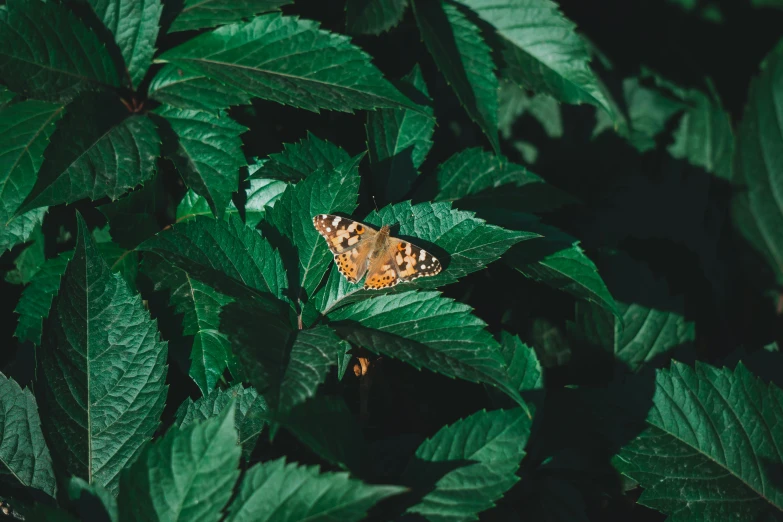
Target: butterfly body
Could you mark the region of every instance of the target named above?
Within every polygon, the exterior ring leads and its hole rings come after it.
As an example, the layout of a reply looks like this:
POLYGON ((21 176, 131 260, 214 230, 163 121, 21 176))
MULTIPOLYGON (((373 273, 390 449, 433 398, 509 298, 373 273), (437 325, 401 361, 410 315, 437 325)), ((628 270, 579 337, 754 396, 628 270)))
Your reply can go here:
POLYGON ((367 274, 364 289, 381 289, 422 277, 435 275, 441 271, 441 264, 436 258, 421 248, 409 242, 391 236, 389 226, 385 225, 378 230, 371 227, 344 217, 326 214, 320 214, 313 218, 315 228, 324 238, 333 254, 338 270, 350 283, 356 283, 367 274))

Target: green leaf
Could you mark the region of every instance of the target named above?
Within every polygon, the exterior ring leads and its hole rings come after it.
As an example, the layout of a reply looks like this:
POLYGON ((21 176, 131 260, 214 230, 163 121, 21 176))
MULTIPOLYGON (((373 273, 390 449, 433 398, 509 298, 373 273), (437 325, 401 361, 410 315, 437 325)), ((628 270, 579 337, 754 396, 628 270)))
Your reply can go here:
POLYGON ((544 388, 542 367, 537 357, 534 349, 523 343, 519 337, 512 335, 505 331, 501 331, 501 337, 500 350, 508 369, 509 380, 520 392, 536 390, 540 390, 544 388))
POLYGON ((136 288, 136 278, 138 271, 138 253, 132 250, 126 250, 110 240, 106 242, 99 242, 97 246, 97 250, 107 263, 112 272, 118 273, 127 283, 130 288, 136 288))
POLYGON ((221 414, 202 422, 193 423, 181 429, 175 426, 169 429, 164 437, 147 446, 137 460, 122 475, 118 503, 124 521, 147 521, 151 520, 217 522, 222 516, 221 511, 231 496, 233 487, 239 475, 240 448, 237 443, 237 431, 235 427, 235 410, 233 406, 224 408, 221 414))
POLYGON ((691 348, 695 340, 695 323, 686 320, 684 315, 685 305, 683 296, 672 296, 665 280, 655 278, 647 266, 634 261, 627 256, 615 256, 600 265, 609 288, 617 290, 616 304, 620 315, 618 319, 596 305, 580 302, 576 306, 576 326, 581 337, 611 353, 616 361, 623 362, 631 371, 637 371, 656 362, 660 365, 668 357, 675 355, 674 350, 682 351, 687 348, 691 348), (626 298, 622 297, 623 289, 634 288, 633 293, 626 298))
POLYGON ((298 278, 293 272, 292 283, 300 286, 291 294, 301 298, 300 288, 306 296, 310 296, 319 284, 333 259, 326 243, 320 236, 313 225, 313 217, 319 214, 338 213, 351 214, 356 206, 359 183, 358 167, 363 155, 360 155, 341 164, 333 169, 320 169, 295 185, 289 186, 271 210, 267 214, 266 218, 283 236, 289 240, 293 251, 289 257, 292 264, 298 260, 298 278))
MULTIPOLYGON (((501 136, 505 139, 510 139, 513 133, 512 128, 517 119, 527 112, 539 122, 549 138, 562 138, 564 131, 561 110, 558 101, 546 94, 540 93, 530 97, 524 88, 510 81, 505 80, 500 83, 498 98, 498 119, 501 136)), ((602 110, 597 114, 605 114, 602 110)))
MULTIPOLYGON (((328 369, 336 363, 340 340, 331 328, 322 326, 306 330, 292 330, 281 339, 277 340, 278 332, 270 332, 271 324, 249 324, 244 327, 252 334, 246 339, 231 336, 234 350, 240 361, 246 369, 250 380, 254 387, 263 393, 272 409, 282 411, 286 411, 314 396, 319 385, 325 381, 328 369), (258 343, 259 336, 264 336, 265 342, 258 343)), ((248 313, 246 317, 234 317, 235 322, 243 319, 252 321, 252 314, 248 313)))
POLYGON ((151 64, 153 56, 156 50, 155 43, 158 35, 160 18, 163 8, 161 0, 144 0, 140 2, 136 0, 89 0, 94 12, 103 23, 112 33, 123 57, 132 87, 136 87, 140 84, 151 64))
POLYGON ((182 429, 196 422, 216 417, 230 404, 236 404, 235 421, 235 427, 239 435, 238 442, 242 447, 242 452, 245 460, 249 459, 257 440, 261 433, 265 424, 267 405, 265 400, 251 387, 245 388, 239 383, 226 390, 219 389, 215 390, 193 402, 189 397, 177 410, 175 424, 182 429))
POLYGON ((330 318, 340 334, 352 343, 382 354, 402 360, 418 369, 422 368, 451 377, 478 383, 484 383, 497 387, 520 404, 524 405, 515 386, 510 382, 506 366, 498 344, 486 330, 486 323, 472 314, 469 306, 441 297, 439 292, 411 291, 399 294, 382 295, 349 305, 330 314, 330 318))
POLYGON ((280 6, 292 3, 292 0, 185 0, 182 9, 168 30, 169 34, 174 32, 214 27, 237 21, 265 12, 276 10, 280 6))
POLYGON ((773 384, 766 385, 739 363, 734 371, 727 368, 719 369, 700 362, 693 368, 673 361, 670 370, 658 370, 652 407, 647 417, 648 428, 622 449, 612 462, 622 473, 637 481, 645 488, 638 502, 672 516, 669 520, 728 520, 749 521, 761 520, 763 514, 778 518, 783 508, 783 493, 779 487, 778 472, 783 463, 778 446, 781 437, 783 392, 773 384))
POLYGON ((155 283, 155 291, 168 290, 170 303, 178 314, 182 314, 182 335, 192 337, 189 374, 204 396, 209 395, 221 378, 226 368, 231 366, 233 356, 228 338, 220 330, 220 313, 224 306, 234 300, 200 281, 194 279, 185 271, 175 267, 156 256, 145 258, 145 271, 155 283))
POLYGON ((55 122, 62 116, 64 108, 59 105, 31 100, 0 108, 0 225, 0 252, 7 250, 19 243, 27 241, 36 226, 41 223, 45 209, 11 219, 33 187, 36 175, 43 161, 43 155, 55 126, 55 122))
POLYGON ((24 248, 19 254, 14 261, 15 269, 7 272, 4 279, 11 284, 28 284, 44 263, 46 259, 45 254, 45 239, 40 227, 37 227, 30 238, 31 244, 24 248))
POLYGON ((346 5, 346 28, 348 32, 356 34, 369 34, 378 35, 391 29, 400 23, 404 16, 407 6, 407 0, 347 0, 346 5))
POLYGON ((196 37, 164 53, 157 59, 161 62, 171 63, 241 90, 252 96, 317 112, 322 108, 352 113, 354 109, 371 109, 387 107, 408 107, 419 110, 392 86, 370 62, 368 55, 351 43, 348 37, 321 30, 316 22, 275 13, 259 16, 248 22, 223 27, 196 37), (328 54, 329 60, 322 59, 328 54))
POLYGON ((406 512, 424 515, 428 520, 447 521, 477 520, 477 514, 494 506, 495 502, 519 480, 516 472, 525 453, 525 447, 529 436, 531 421, 521 408, 510 410, 480 411, 441 429, 430 439, 421 444, 416 452, 417 460, 405 471, 410 480, 421 482, 432 477, 436 468, 444 469, 445 463, 451 463, 453 468, 438 478, 432 490, 406 512))
POLYGON ((97 207, 106 217, 109 223, 111 235, 115 242, 123 248, 131 249, 136 247, 139 243, 157 233, 161 228, 155 215, 165 211, 167 202, 162 175, 157 175, 150 181, 145 183, 143 187, 134 191, 114 202, 97 207))
POLYGON ((10 0, 0 12, 0 39, 3 43, 0 53, 0 81, 12 90, 27 97, 55 100, 68 100, 81 90, 120 85, 116 69, 107 51, 95 34, 86 27, 63 4, 33 0, 10 0))
POLYGON ((182 109, 191 109, 209 112, 217 116, 223 108, 235 105, 244 105, 250 103, 250 96, 240 90, 210 79, 202 75, 171 65, 166 65, 154 76, 148 89, 149 97, 165 104, 182 109))
POLYGON ((461 11, 451 4, 434 1, 430 2, 419 0, 413 2, 413 10, 423 39, 438 68, 451 86, 471 119, 477 123, 489 140, 494 150, 499 154, 500 150, 497 133, 498 91, 499 86, 490 49, 481 37, 479 30, 461 11))
POLYGON ((0 86, 0 109, 8 105, 15 99, 17 95, 4 86, 0 86))
POLYGON ((495 211, 485 207, 478 213, 491 221, 510 228, 519 228, 539 236, 534 240, 512 247, 502 258, 510 266, 526 276, 577 297, 600 305, 615 315, 619 315, 615 301, 598 272, 595 265, 579 246, 579 241, 558 229, 540 223, 536 217, 506 210, 495 211))
POLYGON ((4 223, 0 226, 0 251, 9 250, 17 245, 28 241, 34 232, 41 226, 48 207, 43 207, 22 214, 14 218, 12 218, 10 222, 4 223))
POLYGON ((238 189, 239 177, 239 170, 247 164, 242 149, 242 142, 239 136, 248 129, 236 123, 223 112, 216 117, 208 113, 194 110, 185 110, 163 106, 155 112, 164 117, 176 135, 177 144, 163 152, 173 161, 188 187, 198 194, 206 198, 215 216, 221 218, 231 199, 231 194, 238 189))
POLYGON ((127 112, 117 100, 91 96, 83 96, 68 105, 66 116, 59 124, 53 135, 35 185, 16 214, 44 206, 75 202, 83 198, 98 199, 107 195, 113 200, 153 176, 155 172, 155 161, 159 154, 159 139, 154 125, 146 116, 136 115, 121 119, 127 112))
POLYGON ((383 499, 404 492, 405 488, 389 485, 369 485, 349 477, 347 473, 320 472, 318 466, 300 466, 295 463, 286 464, 284 457, 277 460, 258 464, 248 470, 240 486, 238 495, 229 507, 227 522, 263 521, 288 522, 308 520, 337 520, 350 522, 362 520, 368 509, 383 499))
POLYGON ((557 4, 549 0, 512 0, 499 4, 492 0, 456 0, 474 11, 477 16, 495 28, 502 40, 500 44, 506 63, 504 76, 537 93, 546 93, 563 102, 575 104, 588 103, 604 109, 612 115, 614 112, 589 64, 590 57, 584 42, 575 31, 575 25, 561 14, 557 4))
POLYGON ((71 473, 116 493, 121 469, 134 459, 158 426, 166 395, 167 345, 158 340, 156 322, 151 320, 138 295, 134 295, 119 275, 112 274, 98 252, 82 218, 77 214, 78 232, 74 256, 63 275, 60 290, 49 316, 42 346, 38 384, 42 393, 41 403, 48 413, 43 417, 51 442, 71 473))
MULTIPOLYGON (((432 137, 435 125, 434 112, 431 107, 423 107, 426 115, 406 109, 384 109, 368 113, 366 128, 368 148, 373 176, 374 191, 384 198, 384 201, 398 201, 406 195, 419 174, 418 170, 432 146, 432 137)), ((425 103, 429 101, 429 95, 418 63, 409 74, 403 78, 399 85, 409 98, 425 103)))
POLYGON ((67 251, 54 258, 47 260, 32 278, 29 285, 23 290, 22 295, 15 309, 15 313, 20 316, 14 335, 21 341, 30 341, 40 346, 44 319, 48 317, 52 302, 60 287, 60 281, 68 263, 73 255, 73 251, 67 251))
POLYGON ((781 128, 783 97, 779 86, 783 78, 783 45, 778 45, 762 63, 760 75, 752 81, 744 114, 737 136, 734 181, 742 187, 734 202, 733 217, 735 224, 754 249, 765 258, 774 272, 778 282, 783 282, 783 214, 779 192, 779 181, 783 175, 783 158, 779 153, 783 145, 783 132, 781 128))
POLYGON ((249 186, 246 192, 245 212, 247 225, 253 227, 257 226, 259 222, 265 219, 267 210, 274 207, 276 203, 282 196, 289 184, 279 180, 259 178, 249 179, 249 186))
POLYGON ((320 169, 334 169, 351 160, 351 156, 340 147, 318 137, 308 131, 306 139, 294 144, 283 144, 284 150, 279 153, 270 154, 268 159, 249 177, 254 178, 265 178, 296 182, 301 180, 320 169))
MULTIPOLYGON (((488 264, 496 260, 514 244, 538 235, 506 230, 486 223, 469 212, 452 209, 448 202, 412 204, 407 201, 398 204, 385 207, 378 213, 372 213, 364 221, 379 228, 381 224, 400 224, 399 229, 392 229, 394 235, 413 241, 438 257, 445 267, 444 271, 434 277, 420 278, 410 283, 398 285, 387 292, 394 293, 404 292, 414 288, 433 288, 454 282, 468 274, 483 269, 488 264)), ((326 284, 318 291, 313 300, 316 309, 324 314, 328 314, 340 307, 355 301, 378 295, 378 291, 362 289, 361 285, 350 284, 336 269, 332 269, 326 284)))
POLYGON ((232 216, 226 221, 197 216, 191 221, 175 224, 139 245, 138 250, 155 253, 194 277, 212 286, 220 279, 227 279, 262 293, 270 294, 282 300, 286 286, 286 273, 279 255, 259 232, 244 225, 238 218, 232 216))
POLYGON ((730 180, 732 175, 732 164, 734 149, 734 139, 730 115, 724 110, 717 99, 712 99, 703 93, 695 90, 689 90, 686 100, 689 105, 674 134, 674 141, 667 149, 673 157, 686 160, 693 165, 701 167, 725 180, 730 180))
POLYGON ((477 194, 487 189, 496 188, 506 185, 513 185, 518 188, 530 184, 543 184, 545 180, 530 172, 524 167, 517 165, 478 148, 470 148, 455 154, 439 166, 437 173, 438 187, 437 201, 454 201, 468 196, 477 194))
POLYGON ((357 475, 361 475, 363 459, 367 458, 365 443, 361 428, 341 397, 315 396, 274 419, 283 425, 301 442, 323 459, 357 475))
POLYGON ((12 379, 0 372, 0 482, 7 482, 6 487, 23 486, 38 489, 52 497, 56 495, 56 483, 50 454, 42 433, 38 409, 35 398, 29 389, 23 389, 12 379))
POLYGON ((72 476, 68 483, 68 497, 75 506, 81 520, 104 520, 108 522, 119 522, 119 515, 116 497, 104 488, 95 484, 91 484, 78 477, 72 476))
POLYGON ((593 132, 594 136, 606 129, 615 127, 618 133, 629 141, 631 145, 640 152, 645 152, 656 148, 656 137, 665 130, 667 123, 673 116, 688 106, 676 96, 648 86, 644 82, 646 75, 639 77, 628 78, 623 81, 623 93, 628 112, 629 120, 622 125, 616 125, 611 115, 603 111, 596 112, 597 124, 593 132))

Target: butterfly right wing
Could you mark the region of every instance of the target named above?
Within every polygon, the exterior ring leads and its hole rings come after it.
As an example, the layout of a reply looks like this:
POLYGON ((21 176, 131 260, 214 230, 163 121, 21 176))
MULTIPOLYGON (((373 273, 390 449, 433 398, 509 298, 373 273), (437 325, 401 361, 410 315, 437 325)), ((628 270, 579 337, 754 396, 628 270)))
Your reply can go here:
POLYGON ((377 230, 347 218, 326 214, 319 214, 312 219, 316 229, 324 238, 333 254, 336 265, 341 274, 351 283, 355 283, 363 277, 368 267, 368 258, 373 246, 373 240, 377 234, 377 230))

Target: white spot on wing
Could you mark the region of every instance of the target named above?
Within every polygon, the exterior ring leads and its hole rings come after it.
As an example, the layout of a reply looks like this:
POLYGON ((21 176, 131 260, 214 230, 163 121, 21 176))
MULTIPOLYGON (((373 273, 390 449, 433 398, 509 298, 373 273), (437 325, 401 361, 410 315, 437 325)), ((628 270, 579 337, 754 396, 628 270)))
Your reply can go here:
POLYGON ((327 227, 326 230, 327 232, 331 232, 333 230, 329 227, 327 227))
POLYGON ((337 227, 337 226, 341 220, 341 218, 339 217, 335 217, 333 221, 332 220, 332 225, 333 227, 337 227))
POLYGON ((424 261, 426 258, 426 253, 423 249, 420 253, 419 258, 420 261, 424 261))

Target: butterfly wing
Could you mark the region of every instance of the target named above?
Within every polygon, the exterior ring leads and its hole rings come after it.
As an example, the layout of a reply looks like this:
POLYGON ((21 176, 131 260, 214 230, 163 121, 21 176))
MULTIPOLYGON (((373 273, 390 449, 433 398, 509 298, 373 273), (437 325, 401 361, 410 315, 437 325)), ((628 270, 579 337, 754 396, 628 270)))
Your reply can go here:
POLYGON ((363 277, 367 270, 369 256, 377 230, 347 218, 326 214, 319 214, 312 219, 316 229, 324 238, 334 257, 335 262, 340 273, 351 283, 355 283, 363 277))
POLYGON ((423 249, 409 242, 396 238, 389 238, 387 251, 376 261, 371 264, 368 276, 364 286, 365 289, 379 289, 391 287, 401 282, 408 282, 420 277, 434 276, 442 271, 442 265, 434 256, 423 249))

